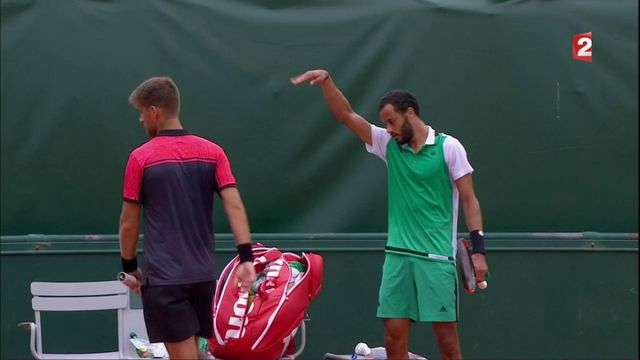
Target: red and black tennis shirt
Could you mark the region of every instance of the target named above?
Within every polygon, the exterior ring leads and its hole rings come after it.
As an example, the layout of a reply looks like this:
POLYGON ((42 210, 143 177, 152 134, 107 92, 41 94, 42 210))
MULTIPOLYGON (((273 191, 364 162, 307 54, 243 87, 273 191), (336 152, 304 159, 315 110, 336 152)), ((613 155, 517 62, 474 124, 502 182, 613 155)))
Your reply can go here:
POLYGON ((222 148, 209 140, 190 134, 183 129, 175 130, 160 130, 156 136, 131 152, 125 171, 123 200, 142 204, 144 215, 144 249, 143 284, 156 285, 182 284, 209 281, 216 279, 214 257, 215 248, 212 218, 214 193, 236 184, 228 159, 222 148))

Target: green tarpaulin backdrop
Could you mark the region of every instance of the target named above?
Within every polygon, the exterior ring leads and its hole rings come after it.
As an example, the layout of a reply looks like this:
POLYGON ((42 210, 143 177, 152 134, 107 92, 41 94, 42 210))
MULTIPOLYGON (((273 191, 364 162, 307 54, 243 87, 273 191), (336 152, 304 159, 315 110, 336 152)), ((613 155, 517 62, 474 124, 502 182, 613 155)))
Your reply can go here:
MULTIPOLYGON (((386 171, 384 163, 366 152, 360 141, 329 114, 318 87, 291 85, 289 78, 310 68, 328 68, 356 111, 378 125, 377 100, 390 88, 408 88, 420 98, 424 120, 440 131, 456 136, 465 146, 475 171, 474 179, 488 231, 573 231, 638 232, 638 1, 411 1, 407 0, 293 1, 48 1, 2 0, 1 188, 2 234, 53 233, 117 233, 123 173, 129 152, 147 139, 136 112, 126 101, 131 90, 144 79, 156 75, 171 75, 182 91, 182 122, 188 130, 217 141, 228 153, 255 232, 386 232, 386 171), (572 36, 584 32, 593 32, 592 63, 572 59, 572 36)), ((229 231, 223 215, 215 218, 217 231, 229 231)))

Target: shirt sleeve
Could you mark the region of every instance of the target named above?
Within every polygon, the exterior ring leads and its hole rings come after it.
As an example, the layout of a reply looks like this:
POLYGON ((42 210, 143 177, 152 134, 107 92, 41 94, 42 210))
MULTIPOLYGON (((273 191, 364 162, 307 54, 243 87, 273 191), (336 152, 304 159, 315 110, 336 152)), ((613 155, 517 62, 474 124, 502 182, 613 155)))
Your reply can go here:
POLYGON ((216 187, 216 191, 220 192, 219 191, 227 187, 234 186, 236 185, 236 181, 231 169, 230 163, 228 158, 224 151, 220 147, 220 149, 216 158, 215 175, 216 187))
POLYGON ((368 152, 377 156, 386 162, 386 153, 387 145, 391 138, 389 134, 385 129, 378 127, 374 125, 371 125, 371 131, 372 145, 366 144, 365 143, 365 147, 368 152))
POLYGON ((474 170, 468 160, 466 151, 461 143, 456 138, 449 136, 447 136, 443 145, 443 150, 446 164, 447 164, 451 180, 455 181, 464 176, 470 173, 474 170))
POLYGON ((129 157, 125 170, 124 182, 123 197, 124 200, 134 202, 140 202, 140 192, 142 179, 143 169, 138 159, 137 159, 132 152, 129 157))

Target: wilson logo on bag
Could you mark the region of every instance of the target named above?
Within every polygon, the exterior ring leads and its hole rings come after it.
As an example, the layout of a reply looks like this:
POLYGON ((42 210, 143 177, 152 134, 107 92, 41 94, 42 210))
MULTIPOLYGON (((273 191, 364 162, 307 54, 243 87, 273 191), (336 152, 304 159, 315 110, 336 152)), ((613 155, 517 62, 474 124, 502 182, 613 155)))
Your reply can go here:
POLYGON ((303 253, 299 255, 292 253, 283 253, 275 248, 268 248, 261 244, 254 244, 253 249, 256 280, 250 291, 242 291, 235 281, 235 273, 240 259, 236 256, 224 269, 217 284, 213 307, 214 338, 208 339, 209 350, 216 357, 230 359, 279 359, 281 356, 295 352, 292 340, 300 324, 303 320, 309 302, 318 295, 321 288, 323 268, 323 261, 321 256, 311 253, 303 253))

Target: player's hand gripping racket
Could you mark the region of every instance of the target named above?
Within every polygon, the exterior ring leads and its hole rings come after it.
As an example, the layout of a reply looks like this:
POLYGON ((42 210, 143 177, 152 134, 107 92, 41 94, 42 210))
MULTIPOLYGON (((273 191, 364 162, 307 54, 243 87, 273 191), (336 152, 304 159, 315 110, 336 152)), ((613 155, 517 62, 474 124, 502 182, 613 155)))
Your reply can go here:
POLYGON ((129 287, 132 290, 139 295, 141 294, 140 289, 140 283, 136 277, 130 274, 123 272, 119 272, 118 275, 118 280, 122 282, 125 286, 129 287))
POLYGON ((488 285, 487 281, 483 281, 477 282, 473 263, 469 249, 469 243, 467 239, 461 238, 458 241, 456 256, 456 263, 459 271, 462 277, 465 290, 469 293, 474 293, 476 289, 476 286, 481 289, 485 289, 488 285))

